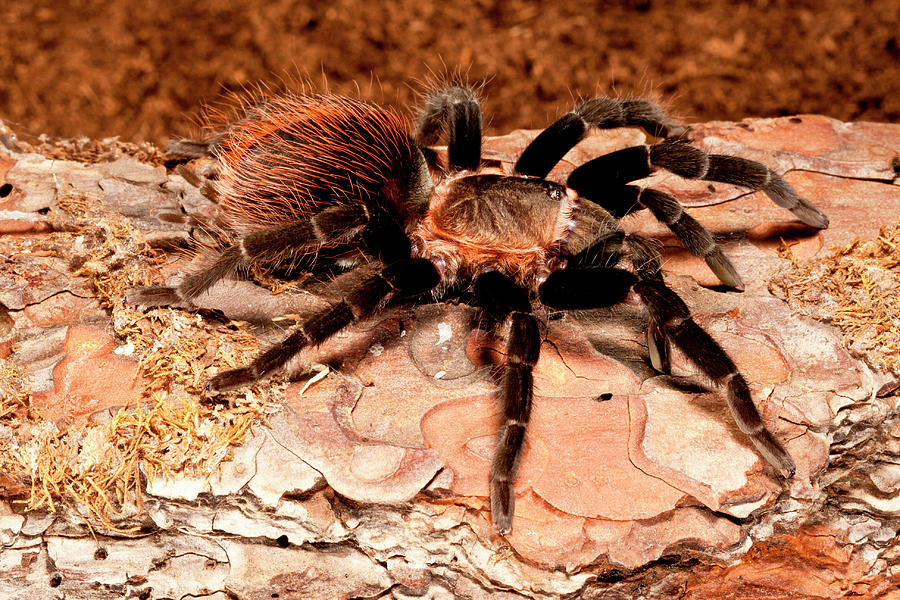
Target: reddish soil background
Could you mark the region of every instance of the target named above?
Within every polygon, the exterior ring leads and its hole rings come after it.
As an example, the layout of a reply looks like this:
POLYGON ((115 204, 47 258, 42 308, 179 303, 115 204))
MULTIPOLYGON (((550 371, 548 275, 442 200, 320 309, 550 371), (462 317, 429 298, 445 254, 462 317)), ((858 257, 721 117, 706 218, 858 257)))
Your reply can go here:
POLYGON ((302 2, 279 0, 109 2, 105 0, 60 0, 52 4, 25 0, 6 0, 0 25, 0 116, 22 133, 101 137, 119 135, 123 140, 161 142, 173 134, 191 134, 190 122, 203 103, 252 83, 307 75, 320 87, 324 75, 333 91, 355 93, 357 81, 362 96, 397 106, 415 105, 416 80, 461 67, 472 81, 488 81, 483 93, 492 134, 520 127, 540 127, 572 106, 575 97, 595 94, 644 95, 663 101, 681 120, 693 121, 818 112, 844 120, 900 121, 900 1, 846 2, 842 0, 758 0, 751 2, 693 2, 689 0, 560 1, 484 0, 466 4, 417 0, 302 2))

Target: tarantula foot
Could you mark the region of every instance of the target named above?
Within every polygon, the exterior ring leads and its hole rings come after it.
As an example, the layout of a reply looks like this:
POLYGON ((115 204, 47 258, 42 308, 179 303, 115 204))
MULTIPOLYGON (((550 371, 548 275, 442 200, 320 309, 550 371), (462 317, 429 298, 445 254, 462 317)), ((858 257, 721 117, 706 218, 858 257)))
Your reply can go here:
POLYGON ((750 438, 760 453, 785 479, 789 479, 793 477, 796 471, 795 463, 781 442, 776 439, 768 430, 764 429, 759 433, 751 436, 750 438))
POLYGON ((257 378, 252 370, 248 368, 239 368, 221 372, 212 377, 207 383, 205 387, 207 393, 214 393, 226 391, 237 388, 252 382, 257 378))
POLYGON ((493 480, 491 484, 490 499, 492 520, 496 526, 500 535, 506 535, 511 531, 514 508, 514 489, 510 482, 505 480, 493 480))
POLYGON ((651 365, 656 371, 667 374, 671 372, 671 345, 669 340, 659 325, 653 320, 647 330, 647 338, 649 354, 651 365))
POLYGON ((829 225, 829 218, 817 207, 801 196, 780 176, 770 172, 769 181, 762 189, 777 205, 787 208, 802 222, 817 229, 826 229, 829 225))
POLYGON ((792 211, 796 217, 806 224, 819 229, 826 229, 829 225, 829 218, 818 208, 800 196, 798 206, 792 211))
POLYGON ((744 291, 745 285, 740 275, 734 266, 727 258, 718 246, 704 258, 706 263, 721 282, 726 286, 738 291, 744 291))
POLYGON ((155 286, 151 287, 140 287, 129 290, 126 294, 126 301, 148 307, 153 307, 168 306, 181 303, 182 301, 175 288, 162 286, 155 286))

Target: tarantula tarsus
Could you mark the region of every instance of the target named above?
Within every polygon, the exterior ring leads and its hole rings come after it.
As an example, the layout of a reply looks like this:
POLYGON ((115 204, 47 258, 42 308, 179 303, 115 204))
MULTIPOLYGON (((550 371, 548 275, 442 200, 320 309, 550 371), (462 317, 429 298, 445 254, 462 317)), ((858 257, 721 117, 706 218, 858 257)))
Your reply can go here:
POLYGON ((377 263, 379 271, 345 294, 344 299, 309 318, 282 341, 256 357, 249 365, 215 374, 207 383, 211 393, 243 386, 274 373, 304 347, 319 344, 351 324, 379 313, 386 305, 420 300, 461 298, 477 306, 496 330, 505 325, 505 356, 499 389, 503 420, 490 476, 490 504, 493 521, 501 534, 510 532, 514 509, 513 487, 532 404, 534 367, 539 357, 541 338, 537 308, 588 309, 619 304, 632 289, 650 312, 648 337, 651 363, 659 370, 668 370, 670 342, 680 348, 712 381, 726 388, 728 405, 738 425, 772 466, 789 478, 795 465, 782 443, 767 430, 742 375, 723 349, 694 322, 684 302, 663 282, 658 251, 649 241, 621 230, 617 219, 645 207, 668 226, 690 251, 703 258, 726 286, 742 289, 742 279, 711 236, 670 194, 630 184, 660 167, 680 176, 735 184, 763 192, 813 228, 826 228, 828 218, 765 165, 738 157, 710 154, 688 144, 686 128, 670 120, 658 106, 644 99, 591 98, 553 123, 527 146, 509 175, 481 167, 482 117, 478 96, 466 86, 450 85, 427 96, 416 130, 398 113, 360 100, 332 95, 293 94, 269 98, 244 106, 244 115, 208 144, 218 161, 218 195, 241 235, 201 271, 187 275, 175 286, 137 289, 131 299, 146 305, 188 303, 219 280, 259 263, 301 265, 313 272, 326 266, 377 263), (545 178, 556 163, 593 128, 612 128, 638 126, 662 141, 612 152, 573 169, 564 185, 545 178), (446 137, 447 160, 430 148, 446 137))

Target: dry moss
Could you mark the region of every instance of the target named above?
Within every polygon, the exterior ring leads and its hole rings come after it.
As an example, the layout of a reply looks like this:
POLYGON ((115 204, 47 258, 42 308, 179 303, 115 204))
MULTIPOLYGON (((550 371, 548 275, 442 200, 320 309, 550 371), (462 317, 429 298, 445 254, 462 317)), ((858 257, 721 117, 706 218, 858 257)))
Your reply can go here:
POLYGON ((89 279, 101 304, 111 312, 112 327, 126 352, 136 356, 147 384, 138 403, 116 410, 106 422, 82 421, 68 424, 45 422, 31 408, 27 374, 8 360, 0 360, 0 471, 7 494, 27 510, 54 509, 64 502, 93 525, 120 530, 129 528, 126 518, 141 512, 143 479, 180 473, 209 477, 230 454, 231 446, 244 442, 254 424, 265 422, 266 415, 279 409, 283 385, 270 383, 231 393, 212 402, 201 397, 203 383, 210 373, 246 362, 260 348, 255 338, 238 324, 224 325, 209 322, 189 312, 161 308, 145 311, 124 302, 125 292, 134 286, 150 284, 149 273, 164 257, 149 247, 129 219, 106 209, 98 197, 84 193, 72 193, 59 197, 58 228, 64 230, 31 241, 29 251, 65 259, 75 276, 89 279))
POLYGON ((793 310, 797 313, 834 324, 842 331, 846 346, 874 367, 900 374, 900 223, 891 227, 884 227, 874 239, 865 241, 857 239, 843 248, 832 248, 827 255, 803 261, 793 261, 789 268, 775 276, 770 282, 770 290, 787 300, 793 310))

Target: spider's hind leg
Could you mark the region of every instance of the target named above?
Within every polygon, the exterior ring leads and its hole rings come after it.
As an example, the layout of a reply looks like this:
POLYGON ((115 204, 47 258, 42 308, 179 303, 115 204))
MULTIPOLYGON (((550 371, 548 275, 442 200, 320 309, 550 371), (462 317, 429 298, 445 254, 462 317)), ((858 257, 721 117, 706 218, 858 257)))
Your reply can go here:
POLYGON ((447 136, 449 166, 450 170, 477 170, 481 161, 482 127, 482 114, 478 97, 470 87, 457 85, 450 85, 426 97, 424 113, 420 116, 415 140, 422 146, 436 145, 445 132, 447 136))
POLYGON ((127 297, 129 301, 147 306, 165 306, 190 302, 218 281, 235 273, 246 270, 249 265, 260 262, 277 263, 290 261, 312 252, 326 244, 349 239, 358 233, 369 222, 369 212, 363 204, 349 204, 330 207, 306 219, 252 232, 242 237, 235 243, 225 248, 213 262, 204 269, 189 275, 176 285, 136 288, 130 291, 127 297))

